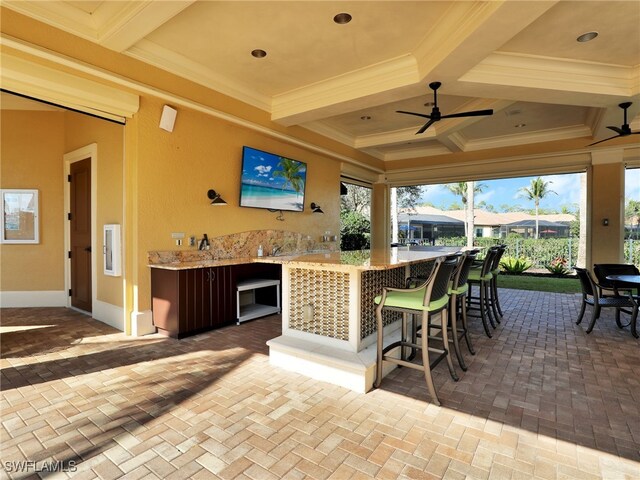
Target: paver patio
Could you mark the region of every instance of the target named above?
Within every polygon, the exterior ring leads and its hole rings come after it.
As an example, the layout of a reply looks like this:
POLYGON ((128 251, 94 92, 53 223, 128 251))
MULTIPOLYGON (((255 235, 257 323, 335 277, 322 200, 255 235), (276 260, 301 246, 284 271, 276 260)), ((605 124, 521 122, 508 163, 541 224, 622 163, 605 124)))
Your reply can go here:
POLYGON ((585 335, 586 325, 575 326, 580 296, 511 290, 500 291, 505 317, 491 340, 485 337, 480 325, 474 322, 473 333, 477 356, 464 355, 470 368, 454 383, 443 363, 434 370, 434 379, 443 407, 431 405, 421 372, 400 368, 386 377, 380 389, 360 394, 270 366, 265 341, 280 334, 280 316, 273 316, 179 340, 154 335, 135 339, 70 309, 58 308, 2 309, 1 443, 2 478, 37 478, 36 469, 57 470, 38 474, 48 478, 253 478, 353 478, 640 479, 640 343, 625 329, 619 331, 610 312, 604 312, 591 335, 585 335))

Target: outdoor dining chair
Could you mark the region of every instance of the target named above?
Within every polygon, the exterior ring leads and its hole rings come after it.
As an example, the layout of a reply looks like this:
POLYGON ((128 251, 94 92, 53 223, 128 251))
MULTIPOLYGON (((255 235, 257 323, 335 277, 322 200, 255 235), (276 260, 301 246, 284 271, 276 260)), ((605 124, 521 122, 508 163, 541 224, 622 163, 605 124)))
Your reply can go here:
POLYGON ((634 264, 594 264, 594 269, 593 271, 597 280, 597 284, 601 290, 599 292, 601 297, 609 295, 618 295, 618 290, 629 290, 634 291, 630 288, 624 288, 622 289, 613 282, 607 279, 606 277, 612 275, 639 275, 640 271, 634 264))
POLYGON ((429 276, 424 282, 413 288, 400 288, 384 287, 382 293, 374 299, 377 324, 377 355, 375 387, 378 388, 382 381, 383 361, 423 371, 430 396, 436 405, 440 405, 433 382, 431 371, 442 359, 446 360, 452 378, 457 379, 448 347, 448 335, 447 330, 449 297, 448 292, 451 276, 458 262, 458 257, 438 257, 429 276), (384 346, 383 311, 402 312, 401 339, 384 346), (442 329, 443 349, 429 347, 428 325, 431 317, 440 313, 442 329), (422 355, 422 364, 413 363, 404 355, 407 349, 414 351, 420 350, 422 355), (416 318, 420 318, 423 331, 419 345, 415 338, 417 329, 416 318), (412 315, 412 337, 408 338, 408 315, 412 315), (399 348, 399 357, 386 354, 399 348), (431 360, 429 353, 438 354, 431 360))
POLYGON ((613 295, 601 296, 600 292, 601 288, 593 279, 589 271, 583 268, 574 267, 580 281, 582 290, 582 300, 581 309, 576 324, 580 324, 583 318, 587 305, 591 305, 593 309, 590 323, 586 331, 587 335, 592 332, 596 321, 599 318, 602 308, 615 308, 615 318, 617 326, 621 328, 631 325, 632 334, 637 338, 637 335, 635 326, 638 313, 638 303, 630 292, 625 295, 613 295), (622 324, 620 318, 620 313, 626 308, 632 309, 630 311, 631 318, 628 324, 622 324))

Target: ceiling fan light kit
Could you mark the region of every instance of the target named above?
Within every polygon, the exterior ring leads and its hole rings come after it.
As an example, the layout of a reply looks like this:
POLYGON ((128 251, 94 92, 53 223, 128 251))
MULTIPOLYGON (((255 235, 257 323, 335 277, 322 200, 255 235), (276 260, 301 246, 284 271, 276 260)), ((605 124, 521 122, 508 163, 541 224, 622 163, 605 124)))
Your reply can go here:
POLYGON ((493 109, 480 110, 474 111, 454 113, 446 115, 442 115, 437 105, 437 90, 442 86, 441 82, 430 82, 429 87, 434 91, 434 97, 432 110, 430 114, 425 114, 406 111, 396 111, 399 113, 417 116, 429 119, 415 134, 422 134, 434 123, 443 119, 450 118, 455 118, 479 116, 493 115, 493 109))

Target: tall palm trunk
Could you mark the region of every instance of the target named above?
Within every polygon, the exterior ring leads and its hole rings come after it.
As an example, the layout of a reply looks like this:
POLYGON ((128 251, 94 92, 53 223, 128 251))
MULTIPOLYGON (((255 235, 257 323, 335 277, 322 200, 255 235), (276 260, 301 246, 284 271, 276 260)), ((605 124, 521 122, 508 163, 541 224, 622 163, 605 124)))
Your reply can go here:
POLYGON ((471 181, 467 183, 467 193, 466 216, 466 222, 465 222, 467 241, 467 247, 473 247, 474 243, 474 233, 475 229, 474 220, 474 211, 475 209, 474 204, 475 182, 471 181))
POLYGON ((535 239, 539 239, 539 200, 536 199, 535 204, 535 239))

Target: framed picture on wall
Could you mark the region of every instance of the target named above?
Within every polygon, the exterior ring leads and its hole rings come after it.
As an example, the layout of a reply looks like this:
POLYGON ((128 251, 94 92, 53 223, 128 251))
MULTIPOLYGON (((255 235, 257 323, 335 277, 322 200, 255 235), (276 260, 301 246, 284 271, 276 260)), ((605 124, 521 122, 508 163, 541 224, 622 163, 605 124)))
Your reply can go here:
POLYGON ((2 206, 2 213, 1 234, 0 243, 11 244, 35 244, 39 243, 39 213, 38 190, 34 189, 1 189, 2 206))

